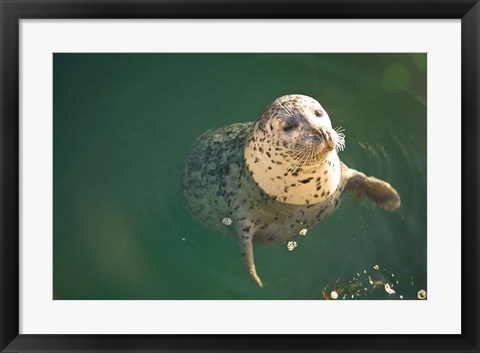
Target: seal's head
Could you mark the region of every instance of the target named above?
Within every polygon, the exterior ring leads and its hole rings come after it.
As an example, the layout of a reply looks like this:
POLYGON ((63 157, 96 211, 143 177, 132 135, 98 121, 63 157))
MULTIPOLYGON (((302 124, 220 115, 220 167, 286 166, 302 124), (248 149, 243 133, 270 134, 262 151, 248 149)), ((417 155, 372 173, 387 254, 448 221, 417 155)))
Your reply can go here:
POLYGON ((258 185, 268 194, 280 202, 299 204, 317 203, 325 200, 331 195, 338 185, 340 178, 340 165, 336 152, 344 148, 344 137, 342 133, 333 129, 327 112, 315 99, 302 95, 288 95, 277 98, 266 107, 254 125, 247 139, 244 154, 247 167, 258 185))

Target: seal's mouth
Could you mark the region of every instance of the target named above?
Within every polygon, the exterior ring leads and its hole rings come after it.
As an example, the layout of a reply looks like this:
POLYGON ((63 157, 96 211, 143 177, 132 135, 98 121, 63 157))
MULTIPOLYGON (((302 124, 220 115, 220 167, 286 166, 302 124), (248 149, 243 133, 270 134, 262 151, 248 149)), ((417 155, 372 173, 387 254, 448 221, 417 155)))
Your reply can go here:
POLYGON ((287 172, 291 172, 294 176, 299 174, 304 168, 317 165, 324 160, 327 154, 335 149, 335 144, 330 133, 324 129, 320 130, 314 130, 312 129, 296 145, 293 150, 291 163, 287 172))
POLYGON ((312 144, 319 146, 316 148, 322 148, 321 146, 323 145, 324 152, 328 152, 334 149, 336 152, 343 151, 345 147, 345 136, 342 127, 338 127, 331 130, 320 129, 316 130, 311 130, 309 135, 305 138, 306 146, 312 148, 312 144))
POLYGON ((334 129, 311 129, 303 139, 301 143, 297 144, 292 155, 293 159, 287 172, 292 172, 293 175, 297 174, 305 167, 316 165, 325 159, 326 155, 334 150, 337 152, 342 151, 345 147, 345 136, 341 127, 334 129))

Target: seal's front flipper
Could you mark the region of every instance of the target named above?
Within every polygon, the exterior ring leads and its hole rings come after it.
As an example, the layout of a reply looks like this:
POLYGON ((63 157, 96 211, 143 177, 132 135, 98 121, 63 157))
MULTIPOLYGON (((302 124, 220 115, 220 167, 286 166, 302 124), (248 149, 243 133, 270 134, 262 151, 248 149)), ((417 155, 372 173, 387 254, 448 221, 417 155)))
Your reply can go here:
POLYGON ((391 185, 384 181, 371 176, 369 177, 362 173, 352 169, 349 169, 349 178, 345 187, 345 190, 354 194, 360 199, 366 196, 368 197, 378 205, 389 211, 392 211, 399 207, 401 203, 400 197, 398 193, 391 185))
POLYGON ((251 277, 259 287, 263 287, 263 284, 256 272, 254 261, 253 248, 253 232, 254 234, 253 226, 247 222, 243 222, 239 224, 238 235, 242 260, 249 272, 251 277))

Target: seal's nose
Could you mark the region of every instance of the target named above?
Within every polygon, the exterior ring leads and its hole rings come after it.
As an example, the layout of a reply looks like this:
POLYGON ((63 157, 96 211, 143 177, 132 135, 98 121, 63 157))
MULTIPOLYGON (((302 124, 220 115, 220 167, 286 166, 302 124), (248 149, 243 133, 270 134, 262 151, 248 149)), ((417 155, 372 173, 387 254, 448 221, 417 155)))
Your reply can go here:
POLYGON ((316 142, 320 143, 326 140, 328 136, 327 135, 324 131, 323 129, 314 129, 311 131, 312 137, 316 142))
POLYGON ((318 143, 322 143, 324 140, 323 136, 320 134, 314 134, 312 137, 313 140, 318 143))

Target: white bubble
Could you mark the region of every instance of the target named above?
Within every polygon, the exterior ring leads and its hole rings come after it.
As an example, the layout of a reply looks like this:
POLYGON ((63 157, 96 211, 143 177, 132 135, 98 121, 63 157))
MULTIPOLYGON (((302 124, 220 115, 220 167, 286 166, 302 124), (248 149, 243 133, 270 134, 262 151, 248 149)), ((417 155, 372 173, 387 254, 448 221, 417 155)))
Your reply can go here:
POLYGON ((293 251, 297 246, 297 242, 293 241, 289 241, 287 244, 287 248, 289 251, 293 251))
POLYGON ((300 235, 305 236, 307 234, 307 230, 308 229, 304 228, 300 230, 299 233, 300 235))
POLYGON ((337 299, 338 297, 338 293, 334 290, 330 293, 330 297, 333 299, 337 299))
POLYGON ((423 300, 427 299, 427 292, 424 290, 422 289, 417 292, 417 298, 421 300, 423 300))
POLYGON ((385 291, 389 294, 395 294, 395 290, 393 290, 387 282, 384 286, 385 291))
POLYGON ((230 218, 223 218, 222 221, 223 224, 228 226, 232 224, 232 219, 230 218))

